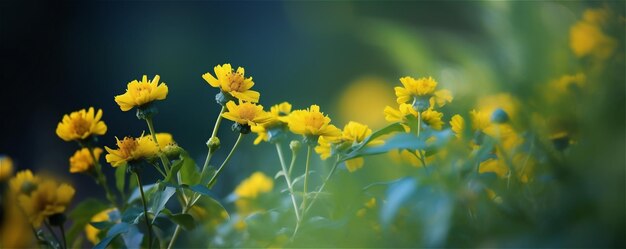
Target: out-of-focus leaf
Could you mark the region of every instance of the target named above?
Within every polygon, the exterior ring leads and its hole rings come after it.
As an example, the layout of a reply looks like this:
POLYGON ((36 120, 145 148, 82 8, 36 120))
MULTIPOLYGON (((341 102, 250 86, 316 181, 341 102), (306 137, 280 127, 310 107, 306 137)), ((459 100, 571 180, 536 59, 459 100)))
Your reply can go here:
POLYGON ((126 172, 126 165, 124 165, 116 168, 115 174, 116 182, 116 187, 120 193, 125 193, 126 172))
POLYGON ((195 222, 192 215, 186 214, 173 214, 170 210, 166 209, 161 210, 161 214, 165 215, 173 222, 181 226, 182 228, 186 230, 190 230, 194 228, 195 226, 195 222))
MULTIPOLYGON (((129 203, 129 204, 136 200, 139 200, 141 197, 140 191, 138 187, 136 187, 133 191, 130 197, 128 198, 127 203, 129 203)), ((158 185, 154 184, 143 185, 144 192, 147 193, 153 191, 153 189, 158 185)), ((130 181, 133 182, 137 182, 135 181, 130 181)))
POLYGON ((403 179, 389 186, 389 188, 387 191, 387 200, 383 205, 380 212, 380 220, 383 227, 387 228, 393 221, 398 211, 405 202, 414 194, 416 189, 418 185, 416 180, 412 178, 403 178, 403 179))
POLYGON ((139 222, 139 218, 143 215, 143 208, 137 207, 132 207, 128 208, 122 213, 121 218, 122 222, 133 224, 137 224, 139 222))
POLYGON ((101 240, 98 244, 94 246, 94 249, 104 249, 116 238, 121 234, 126 232, 130 229, 130 225, 127 223, 122 222, 115 225, 109 230, 106 237, 101 240))
POLYGON ((113 222, 107 221, 104 221, 100 222, 91 222, 87 223, 94 227, 98 229, 99 230, 105 230, 113 226, 114 224, 113 222))
POLYGON ((266 212, 258 212, 251 215, 245 218, 246 227, 251 237, 258 239, 262 239, 271 238, 275 237, 276 228, 270 226, 278 224, 280 213, 273 211, 268 211, 266 212))
POLYGON ((144 234, 140 232, 139 228, 135 225, 130 225, 127 231, 121 234, 125 245, 128 248, 141 248, 141 244, 143 240, 144 234))
POLYGON ((72 226, 68 230, 67 237, 69 241, 75 241, 78 236, 84 229, 94 215, 106 209, 109 206, 99 200, 93 199, 86 199, 78 205, 68 214, 68 218, 72 220, 73 222, 72 226))

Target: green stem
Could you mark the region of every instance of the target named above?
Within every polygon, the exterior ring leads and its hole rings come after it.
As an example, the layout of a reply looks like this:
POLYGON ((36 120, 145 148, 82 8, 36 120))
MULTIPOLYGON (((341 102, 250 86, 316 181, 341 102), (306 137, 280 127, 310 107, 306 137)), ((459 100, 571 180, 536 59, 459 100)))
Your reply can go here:
POLYGON ((59 225, 59 226, 61 233, 63 244, 64 248, 67 249, 68 247, 67 248, 67 243, 65 231, 63 224, 59 225))
MULTIPOLYGON (((419 111, 417 111, 417 117, 418 121, 417 130, 417 134, 418 138, 420 136, 421 124, 421 112, 419 111)), ((424 152, 423 154, 422 150, 418 150, 419 155, 418 157, 420 161, 421 162, 423 167, 426 168, 425 158, 424 157, 424 152)))
MULTIPOLYGON (((210 148, 209 149, 209 150, 203 166, 202 168, 201 175, 201 179, 205 179, 206 175, 207 173, 208 175, 208 168, 213 152, 214 149, 210 148)), ((225 110, 225 106, 222 106, 215 123, 211 136, 209 140, 217 135, 217 132, 221 123, 222 118, 222 114, 223 114, 225 110)))
POLYGON ((292 151, 292 156, 289 168, 287 173, 291 178, 292 172, 292 168, 293 170, 297 157, 297 153, 294 152, 296 151, 292 151))
POLYGON ((303 193, 303 198, 301 206, 302 212, 304 212, 304 208, 306 207, 308 194, 308 179, 310 164, 311 146, 309 145, 307 145, 307 154, 305 168, 304 180, 303 193))
POLYGON ((151 223, 149 219, 147 208, 147 204, 145 195, 141 181, 139 174, 140 173, 135 172, 136 179, 139 186, 140 193, 141 195, 144 212, 144 217, 146 224, 147 228, 148 248, 150 249, 152 245, 152 230, 151 223))
POLYGON ((295 196, 291 180, 289 175, 287 171, 286 165, 284 159, 283 151, 281 146, 280 143, 275 143, 276 147, 282 169, 283 174, 289 190, 294 210, 297 221, 299 222, 301 218, 299 213, 295 196))
POLYGON ((329 181, 332 176, 333 176, 336 169, 340 163, 340 159, 338 156, 337 159, 334 164, 329 173, 320 187, 316 193, 313 197, 310 204, 309 205, 305 210, 302 215, 304 217, 313 206, 318 196, 324 189, 326 185, 329 181))
POLYGON ((105 191, 106 197, 114 206, 117 206, 117 204, 114 196, 110 190, 108 186, 106 178, 102 171, 102 167, 95 155, 94 150, 94 148, 89 147, 87 148, 94 162, 96 176, 95 177, 97 183, 102 186, 105 191))
POLYGON ((169 171, 170 163, 169 161, 162 152, 160 148, 159 144, 157 140, 156 134, 153 123, 152 117, 146 117, 145 119, 150 132, 152 137, 154 141, 157 145, 159 152, 159 157, 166 171, 169 171))
POLYGON ((226 164, 230 159, 234 152, 237 148, 240 143, 241 140, 244 134, 240 133, 236 141, 231 150, 225 159, 216 172, 213 176, 208 183, 209 188, 214 182, 220 174, 226 164))
MULTIPOLYGON (((54 232, 50 224, 46 221, 44 221, 45 228, 46 227, 49 231, 51 235, 52 235, 54 240, 60 245, 61 245, 61 243, 58 237, 54 232)), ((66 247, 63 248, 67 249, 66 247)))

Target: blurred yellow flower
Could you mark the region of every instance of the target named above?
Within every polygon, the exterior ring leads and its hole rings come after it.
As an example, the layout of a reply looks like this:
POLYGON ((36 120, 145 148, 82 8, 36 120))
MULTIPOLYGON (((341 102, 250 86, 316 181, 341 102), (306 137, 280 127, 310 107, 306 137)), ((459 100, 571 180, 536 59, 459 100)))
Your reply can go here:
POLYGON ((277 128, 282 128, 288 121, 288 117, 291 112, 292 107, 290 103, 286 102, 282 102, 271 107, 269 113, 269 119, 267 122, 251 127, 251 131, 257 134, 257 137, 254 141, 255 146, 262 141, 268 141, 270 137, 268 133, 270 129, 277 128))
POLYGON ((158 152, 158 148, 156 144, 151 137, 146 136, 142 136, 138 138, 126 137, 122 140, 119 140, 116 136, 116 143, 119 148, 115 150, 105 146, 105 148, 108 153, 105 157, 107 162, 111 164, 114 167, 116 167, 127 164, 129 162, 155 157, 158 152))
POLYGON ((63 213, 71 201, 75 193, 75 191, 73 187, 67 184, 59 184, 52 180, 43 180, 37 187, 37 188, 28 195, 24 194, 18 196, 18 202, 31 223, 35 227, 39 227, 45 219, 54 214, 63 213))
POLYGON ((168 93, 168 86, 163 82, 159 83, 160 77, 158 74, 150 81, 148 81, 147 75, 143 75, 141 82, 137 80, 133 80, 127 84, 127 88, 125 93, 114 97, 114 99, 122 111, 128 111, 135 107, 142 107, 156 100, 161 100, 165 99, 168 93))
POLYGON ((437 130, 441 130, 443 126, 444 122, 442 121, 443 115, 443 113, 436 111, 432 109, 427 109, 421 113, 421 117, 425 124, 427 125, 431 128, 437 130))
POLYGON ((494 116, 494 112, 500 110, 505 112, 508 117, 514 119, 516 116, 519 109, 520 103, 515 97, 508 93, 499 93, 497 94, 491 95, 479 98, 476 107, 478 111, 484 113, 487 117, 486 121, 488 122, 493 120, 494 116))
POLYGON ((291 113, 288 118, 288 124, 289 128, 293 133, 308 136, 325 136, 328 138, 337 137, 341 136, 341 130, 330 123, 331 119, 322 113, 318 105, 312 105, 307 110, 296 110, 291 113))
POLYGON ((422 99, 430 103, 430 107, 434 107, 435 104, 440 107, 453 100, 452 95, 450 91, 446 90, 435 91, 438 84, 432 77, 415 79, 409 76, 400 78, 403 87, 396 87, 394 88, 397 99, 396 100, 398 104, 401 104, 409 102, 413 102, 417 100, 422 99))
POLYGON ((386 122, 382 116, 372 112, 372 110, 382 110, 385 106, 395 104, 395 96, 392 92, 388 91, 388 85, 384 80, 373 77, 366 77, 355 80, 342 93, 338 101, 338 111, 342 121, 356 120, 367 124, 373 128, 379 128, 384 126, 386 122))
POLYGON ((451 119, 449 123, 450 123, 451 129, 455 134, 456 137, 458 138, 462 138, 465 128, 465 121, 461 115, 455 114, 451 119))
POLYGON ((240 124, 245 125, 254 126, 265 123, 270 121, 272 117, 268 113, 263 110, 263 106, 259 105, 249 102, 244 102, 240 100, 238 105, 231 101, 225 104, 228 111, 222 114, 222 117, 240 124))
MULTIPOLYGON (((95 245, 96 243, 97 245, 100 241, 99 234, 101 231, 97 228, 90 224, 85 225, 85 233, 88 240, 95 245)), ((110 221, 113 222, 110 218, 110 213, 118 210, 115 208, 111 208, 102 211, 93 216, 90 221, 91 223, 102 222, 110 221)))
MULTIPOLYGON (((366 125, 353 121, 351 121, 345 125, 340 137, 329 137, 321 136, 318 141, 318 146, 315 147, 315 152, 318 153, 323 160, 327 159, 331 154, 331 144, 345 144, 349 146, 363 142, 366 138, 372 134, 372 130, 366 125)), ((364 163, 364 158, 355 158, 346 161, 345 164, 349 172, 353 172, 362 167, 364 163)), ((379 145, 385 142, 381 140, 370 141, 369 145, 379 145)))
POLYGON ((83 148, 76 151, 73 156, 69 158, 70 168, 70 173, 81 173, 90 171, 95 166, 95 162, 93 158, 94 155, 98 161, 100 156, 103 151, 101 148, 96 147, 93 151, 93 157, 91 154, 89 148, 83 148))
POLYGON ((222 65, 218 65, 214 67, 215 77, 209 73, 202 74, 203 79, 209 83, 213 87, 218 88, 222 91, 240 100, 250 102, 257 103, 260 97, 260 93, 256 91, 250 90, 254 84, 252 77, 245 78, 245 69, 239 66, 235 72, 230 64, 224 64, 222 65))
POLYGON ((490 158, 480 163, 479 168, 479 173, 487 173, 489 172, 494 173, 499 177, 504 178, 507 174, 509 170, 509 169, 504 161, 505 160, 494 159, 496 158, 490 158))
MULTIPOLYGON (((399 109, 395 109, 392 107, 388 106, 384 108, 385 119, 390 122, 401 122, 404 127, 406 132, 410 131, 410 127, 405 124, 408 120, 406 117, 410 115, 414 117, 418 117, 418 112, 409 104, 404 103, 399 105, 399 109)), ((443 113, 436 111, 431 108, 421 112, 421 118, 424 124, 433 129, 438 130, 442 129, 444 123, 442 122, 443 113)))
POLYGON ((376 207, 376 199, 373 197, 368 200, 368 201, 364 203, 364 207, 358 210, 356 214, 359 217, 364 217, 367 213, 368 209, 372 209, 376 207))
MULTIPOLYGON (((536 163, 534 158, 529 155, 525 153, 516 153, 510 158, 510 162, 514 167, 518 180, 523 183, 528 183, 532 177, 532 173, 536 163)), ((502 178, 509 177, 509 166, 504 158, 504 154, 497 152, 496 153, 497 158, 491 158, 484 161, 480 163, 479 168, 479 173, 486 173, 490 172, 495 173, 498 177, 502 178)))
MULTIPOLYGON (((159 149, 162 151, 166 150, 167 147, 171 145, 175 145, 177 143, 173 140, 173 136, 169 133, 156 133, 155 135, 158 143, 159 149)), ((143 136, 148 138, 146 139, 152 139, 151 135, 147 134, 149 135, 145 135, 143 136)))
POLYGON ((254 172, 251 176, 243 180, 236 188, 234 192, 238 199, 234 202, 240 215, 245 215, 250 213, 258 209, 254 204, 254 200, 261 194, 266 193, 272 191, 274 184, 273 179, 260 172, 254 172))
POLYGON ((12 159, 10 157, 6 156, 0 156, 0 181, 3 181, 7 179, 12 176, 14 168, 12 159))
POLYGON ((488 114, 487 113, 474 110, 470 111, 470 117, 472 124, 472 130, 477 131, 482 131, 491 125, 490 119, 488 114))
POLYGON ((91 107, 87 110, 83 109, 78 111, 73 112, 68 115, 64 115, 62 121, 58 123, 56 130, 56 134, 65 141, 79 140, 83 140, 93 135, 104 135, 107 130, 107 126, 102 120, 101 122, 102 112, 100 108, 96 113, 93 107, 91 107))
POLYGON ((270 108, 270 112, 269 112, 273 120, 277 120, 283 123, 287 123, 288 121, 288 116, 291 114, 292 106, 290 103, 286 102, 282 102, 282 103, 274 105, 270 108))
POLYGON ((10 192, 8 196, 3 196, 3 200, 1 204, 0 209, 3 209, 3 218, 1 223, 0 221, 0 245, 4 248, 36 248, 35 241, 33 237, 33 231, 32 227, 15 201, 3 201, 6 200, 11 200, 16 197, 10 192))
POLYGON ((9 183, 11 191, 17 195, 24 194, 28 195, 37 188, 41 181, 39 177, 33 174, 31 170, 24 170, 19 172, 11 179, 9 183))
POLYGON ((575 55, 579 57, 583 57, 589 55, 593 55, 598 58, 605 59, 611 56, 616 47, 617 43, 615 39, 605 34, 602 30, 602 26, 608 18, 609 12, 604 9, 589 9, 584 12, 582 20, 574 24, 570 29, 570 46, 575 55))

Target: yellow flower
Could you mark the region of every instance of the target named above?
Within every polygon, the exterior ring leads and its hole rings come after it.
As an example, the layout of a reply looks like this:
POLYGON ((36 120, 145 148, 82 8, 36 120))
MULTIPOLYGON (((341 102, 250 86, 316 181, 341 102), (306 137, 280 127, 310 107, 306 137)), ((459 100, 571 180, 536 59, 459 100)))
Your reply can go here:
POLYGON ((472 124, 472 129, 476 131, 482 131, 491 125, 490 120, 489 114, 483 112, 475 111, 477 110, 473 110, 471 111, 470 112, 470 117, 472 124))
POLYGON ((461 116, 457 114, 452 117, 449 123, 450 123, 451 129, 455 134, 456 138, 460 138, 464 135, 463 134, 465 127, 465 121, 462 116, 461 116))
POLYGON ((272 106, 269 113, 271 115, 272 119, 273 120, 277 120, 283 123, 287 123, 288 121, 288 116, 291 114, 292 106, 290 103, 286 102, 282 102, 282 103, 272 106))
POLYGON ((4 156, 0 156, 0 181, 5 181, 3 180, 7 179, 12 176, 13 170, 14 168, 13 163, 10 157, 4 156))
POLYGON ((490 172, 495 173, 498 177, 502 178, 506 176, 508 173, 509 169, 506 165, 506 163, 502 160, 491 158, 480 163, 479 168, 479 173, 485 173, 490 172))
POLYGON ((105 158, 107 162, 111 164, 114 167, 116 167, 127 164, 129 162, 155 157, 158 152, 158 147, 151 137, 143 136, 138 138, 126 137, 122 140, 119 140, 116 136, 116 143, 119 148, 115 150, 105 146, 105 148, 108 153, 105 158))
POLYGON ((161 100, 165 99, 168 93, 168 86, 163 82, 159 84, 160 76, 156 75, 150 82, 145 74, 143 76, 141 82, 137 80, 134 80, 128 83, 127 88, 125 93, 114 97, 114 99, 122 111, 128 111, 135 107, 142 107, 156 100, 161 100))
POLYGON ((3 196, 2 203, 0 203, 0 209, 3 209, 3 220, 0 224, 0 245, 4 248, 34 248, 38 247, 32 242, 35 242, 33 235, 33 231, 32 227, 15 201, 7 201, 16 198, 10 192, 8 196, 3 196))
POLYGON ((289 115, 288 120, 288 126, 291 131, 296 134, 307 136, 325 136, 329 138, 334 137, 339 137, 341 134, 341 130, 334 126, 330 124, 331 119, 327 116, 323 114, 320 110, 319 106, 315 105, 311 105, 309 109, 303 110, 298 110, 294 111, 289 115))
POLYGON ((452 96, 450 91, 446 90, 435 91, 438 84, 432 77, 415 79, 411 77, 403 77, 399 79, 404 87, 396 87, 394 88, 397 99, 396 100, 398 104, 401 104, 414 101, 417 99, 424 98, 431 103, 431 108, 435 103, 440 107, 444 105, 448 102, 452 102, 452 96))
MULTIPOLYGON (((176 143, 173 139, 173 136, 169 133, 157 133, 155 134, 157 141, 158 145, 160 150, 162 151, 166 150, 167 147, 173 145, 177 144, 176 143)), ((152 137, 149 133, 148 135, 143 135, 148 139, 152 139, 152 137)))
POLYGON ((425 124, 429 126, 431 128, 437 130, 441 130, 443 126, 444 122, 442 121, 443 115, 443 113, 436 111, 432 109, 426 109, 428 110, 421 112, 421 117, 425 124))
MULTIPOLYGON (((94 245, 99 243, 100 239, 98 235, 101 231, 97 228, 90 224, 85 225, 85 233, 88 240, 94 244, 94 245)), ((110 213, 115 212, 118 210, 115 208, 111 208, 102 211, 93 216, 90 221, 91 223, 102 222, 112 221, 110 218, 110 213)))
POLYGON ((230 64, 224 64, 222 65, 218 65, 214 67, 215 77, 209 73, 202 74, 202 77, 213 87, 218 88, 222 91, 240 100, 250 102, 257 103, 260 97, 260 93, 249 89, 254 85, 252 78, 253 77, 245 78, 245 69, 239 66, 235 72, 230 64))
POLYGON ((27 216, 29 220, 34 227, 39 227, 46 218, 54 214, 63 213, 71 201, 75 193, 75 189, 71 186, 67 184, 59 184, 52 180, 45 180, 37 186, 37 188, 28 195, 18 195, 18 202, 27 216))
POLYGON ((379 128, 385 125, 384 117, 372 112, 372 110, 379 110, 384 108, 385 106, 395 104, 395 96, 392 92, 388 91, 388 84, 382 79, 371 77, 364 77, 354 81, 344 90, 339 99, 338 108, 338 112, 342 121, 358 120, 369 125, 373 128, 379 128))
MULTIPOLYGON (((95 166, 95 162, 88 148, 83 148, 76 151, 73 156, 69 158, 70 168, 70 173, 78 173, 87 172, 91 170, 95 166)), ((93 153, 97 160, 99 160, 100 155, 104 151, 100 148, 94 148, 93 153)))
MULTIPOLYGON (((512 156, 510 161, 516 170, 515 171, 520 182, 525 183, 529 182, 532 176, 532 173, 535 166, 535 160, 526 153, 517 153, 512 156)), ((504 178, 509 176, 509 166, 501 153, 496 151, 497 158, 491 158, 484 161, 480 163, 479 168, 479 173, 484 173, 491 172, 496 174, 499 178, 504 178)))
POLYGON ((254 141, 255 146, 262 141, 268 141, 270 137, 269 131, 273 129, 280 129, 284 128, 284 124, 288 123, 288 117, 291 112, 292 107, 290 103, 286 102, 282 102, 282 103, 272 106, 267 114, 269 115, 269 119, 267 122, 251 127, 251 131, 257 134, 257 137, 254 141))
POLYGON ((583 57, 589 55, 593 55, 598 58, 605 59, 612 55, 617 44, 615 39, 606 35, 602 30, 602 25, 608 18, 608 11, 603 9, 588 9, 583 15, 583 20, 576 23, 570 28, 570 46, 575 55, 579 57, 583 57))
POLYGON ((244 215, 252 212, 259 209, 255 205, 254 201, 260 194, 269 192, 273 189, 274 183, 272 179, 261 172, 255 172, 249 177, 241 182, 236 188, 234 192, 238 198, 235 202, 235 204, 240 214, 244 215))
POLYGON ((376 207, 376 199, 373 197, 368 200, 368 201, 364 203, 364 207, 358 210, 356 214, 359 217, 364 217, 367 213, 368 209, 372 209, 376 207))
POLYGON ((38 176, 36 176, 29 170, 24 170, 19 172, 10 180, 9 184, 12 192, 16 194, 24 194, 28 195, 34 190, 35 190, 41 181, 38 176))
POLYGON ((83 140, 93 135, 104 135, 107 130, 107 126, 102 120, 101 122, 102 112, 100 108, 96 113, 93 107, 91 107, 87 110, 83 109, 78 111, 73 112, 68 115, 64 115, 62 121, 58 123, 56 130, 56 134, 65 141, 79 140, 83 140))
MULTIPOLYGON (((315 152, 319 154, 322 159, 325 160, 331 155, 331 144, 342 144, 350 146, 363 142, 366 138, 372 134, 372 130, 366 125, 353 121, 351 121, 345 125, 341 135, 341 137, 333 137, 319 136, 318 144, 315 148, 315 152)), ((353 172, 362 167, 364 163, 364 158, 355 158, 346 161, 345 164, 349 172, 353 172)), ((367 145, 379 145, 385 142, 381 140, 374 140, 367 145)))
POLYGON ((228 111, 222 114, 222 117, 240 124, 245 125, 254 126, 268 122, 271 120, 271 116, 263 110, 263 106, 248 102, 244 102, 240 100, 238 105, 231 101, 226 104, 228 111))

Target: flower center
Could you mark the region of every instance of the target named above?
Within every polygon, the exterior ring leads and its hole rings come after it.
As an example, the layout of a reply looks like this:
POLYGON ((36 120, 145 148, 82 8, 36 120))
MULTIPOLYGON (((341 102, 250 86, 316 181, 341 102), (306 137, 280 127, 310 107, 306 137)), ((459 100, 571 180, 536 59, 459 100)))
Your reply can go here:
POLYGON ((305 119, 305 125, 314 129, 319 129, 323 126, 324 122, 324 116, 320 113, 311 113, 311 114, 306 116, 305 119))
POLYGON ((255 106, 251 105, 247 105, 245 104, 241 106, 240 105, 239 114, 240 118, 246 120, 252 121, 256 116, 256 110, 255 106))
POLYGON ((72 125, 73 129, 76 134, 81 136, 85 134, 90 131, 90 123, 82 117, 77 117, 79 118, 74 119, 72 123, 72 125))
POLYGON ((138 146, 138 142, 133 138, 129 137, 125 137, 119 144, 119 151, 120 151, 124 158, 129 158, 132 156, 132 152, 134 152, 138 146))
POLYGON ((139 84, 136 89, 136 96, 142 96, 149 95, 151 92, 151 88, 149 84, 147 83, 141 83, 143 84, 139 84))
POLYGON ((244 81, 244 75, 238 72, 231 72, 227 74, 227 77, 231 91, 241 92, 243 91, 244 81))

